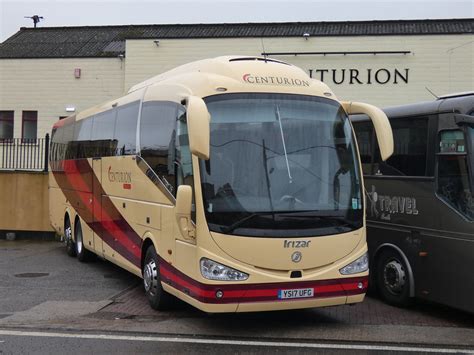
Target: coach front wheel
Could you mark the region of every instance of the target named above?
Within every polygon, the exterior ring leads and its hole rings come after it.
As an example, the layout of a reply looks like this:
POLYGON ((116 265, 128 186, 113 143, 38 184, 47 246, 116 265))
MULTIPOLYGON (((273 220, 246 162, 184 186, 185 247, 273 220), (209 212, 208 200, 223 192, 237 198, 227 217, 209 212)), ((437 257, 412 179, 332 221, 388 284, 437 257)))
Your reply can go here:
POLYGON ((382 251, 377 261, 376 280, 377 288, 381 297, 388 303, 397 306, 408 306, 412 300, 410 297, 410 277, 408 272, 408 268, 405 261, 397 251, 390 249, 382 251))
POLYGON ((159 259, 154 246, 150 246, 146 253, 143 269, 143 281, 145 292, 151 307, 156 310, 166 310, 171 306, 172 300, 172 296, 165 291, 164 290, 161 285, 160 271, 159 266, 159 259))

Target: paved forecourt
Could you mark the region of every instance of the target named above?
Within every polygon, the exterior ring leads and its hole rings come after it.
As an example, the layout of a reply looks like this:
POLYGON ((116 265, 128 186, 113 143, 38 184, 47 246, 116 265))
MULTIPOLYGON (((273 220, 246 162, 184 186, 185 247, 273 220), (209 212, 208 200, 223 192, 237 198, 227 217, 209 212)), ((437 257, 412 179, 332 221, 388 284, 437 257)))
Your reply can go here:
MULTIPOLYGON (((9 332, 49 332, 54 334, 66 332, 72 340, 82 334, 94 334, 89 339, 95 342, 100 336, 113 334, 167 338, 160 342, 171 343, 170 337, 213 339, 237 342, 228 345, 243 346, 239 341, 260 341, 266 344, 253 344, 256 348, 270 346, 264 342, 319 343, 350 344, 388 346, 422 346, 428 350, 432 348, 449 350, 453 348, 474 349, 474 316, 469 314, 445 307, 420 303, 409 309, 401 309, 389 306, 372 297, 367 297, 363 303, 355 305, 292 311, 209 315, 178 301, 172 310, 165 312, 156 312, 149 307, 138 278, 105 261, 97 261, 84 264, 66 255, 63 245, 57 242, 33 242, 29 241, 11 242, 0 240, 0 341, 5 337, 16 338, 23 336, 35 337, 29 333, 4 333, 9 332)), ((353 350, 368 351, 377 349, 354 348, 353 350)), ((394 348, 390 351, 411 351, 407 349, 399 350, 394 348)), ((0 352, 7 345, 0 343, 0 352)), ((200 346, 207 346, 204 340, 200 346)))

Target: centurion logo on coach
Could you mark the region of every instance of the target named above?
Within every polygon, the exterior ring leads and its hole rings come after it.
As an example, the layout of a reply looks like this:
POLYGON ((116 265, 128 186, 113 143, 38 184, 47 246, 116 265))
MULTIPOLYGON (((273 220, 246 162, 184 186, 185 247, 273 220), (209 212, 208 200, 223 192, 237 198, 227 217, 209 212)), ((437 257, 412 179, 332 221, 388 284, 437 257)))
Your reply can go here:
POLYGON ((249 74, 244 74, 242 78, 244 82, 252 84, 259 84, 276 85, 299 86, 307 87, 310 86, 309 81, 295 78, 282 77, 278 76, 256 76, 249 74))

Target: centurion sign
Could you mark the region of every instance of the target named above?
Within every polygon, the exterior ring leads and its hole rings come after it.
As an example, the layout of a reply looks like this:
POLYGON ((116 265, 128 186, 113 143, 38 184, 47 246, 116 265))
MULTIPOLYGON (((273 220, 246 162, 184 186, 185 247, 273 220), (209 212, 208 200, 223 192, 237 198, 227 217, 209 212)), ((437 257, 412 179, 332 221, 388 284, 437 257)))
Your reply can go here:
POLYGON ((402 69, 372 68, 361 69, 346 68, 342 69, 309 69, 309 76, 312 78, 317 79, 330 84, 337 84, 335 85, 346 84, 368 85, 379 84, 383 85, 386 84, 408 84, 409 76, 409 69, 407 68, 402 69))

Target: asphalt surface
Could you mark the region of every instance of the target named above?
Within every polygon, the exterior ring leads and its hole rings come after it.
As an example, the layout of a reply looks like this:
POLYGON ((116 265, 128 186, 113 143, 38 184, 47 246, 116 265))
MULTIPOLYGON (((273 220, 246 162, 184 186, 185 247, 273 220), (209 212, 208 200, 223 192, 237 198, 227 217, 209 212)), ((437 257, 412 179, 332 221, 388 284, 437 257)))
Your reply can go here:
POLYGON ((92 349, 97 353, 139 353, 160 352, 215 353, 225 351, 236 353, 305 353, 317 351, 327 353, 410 352, 427 352, 474 351, 474 315, 437 305, 420 303, 408 310, 389 306, 373 297, 367 297, 363 304, 294 311, 209 315, 178 301, 169 312, 156 312, 149 307, 140 285, 140 279, 107 262, 100 260, 84 264, 66 255, 63 245, 57 242, 5 241, 0 239, 0 353, 83 353, 92 349))
POLYGON ((64 353, 72 354, 97 353, 131 354, 166 353, 174 354, 193 353, 220 354, 224 352, 252 354, 288 353, 293 354, 308 354, 318 352, 329 354, 338 354, 345 353, 356 354, 377 353, 381 352, 395 354, 418 353, 474 353, 471 349, 462 348, 426 347, 395 345, 361 344, 318 342, 257 341, 253 340, 234 340, 210 338, 187 338, 158 336, 128 335, 98 335, 92 334, 38 333, 34 335, 24 334, 5 335, 0 332, 0 354, 34 353, 39 354, 64 353))

